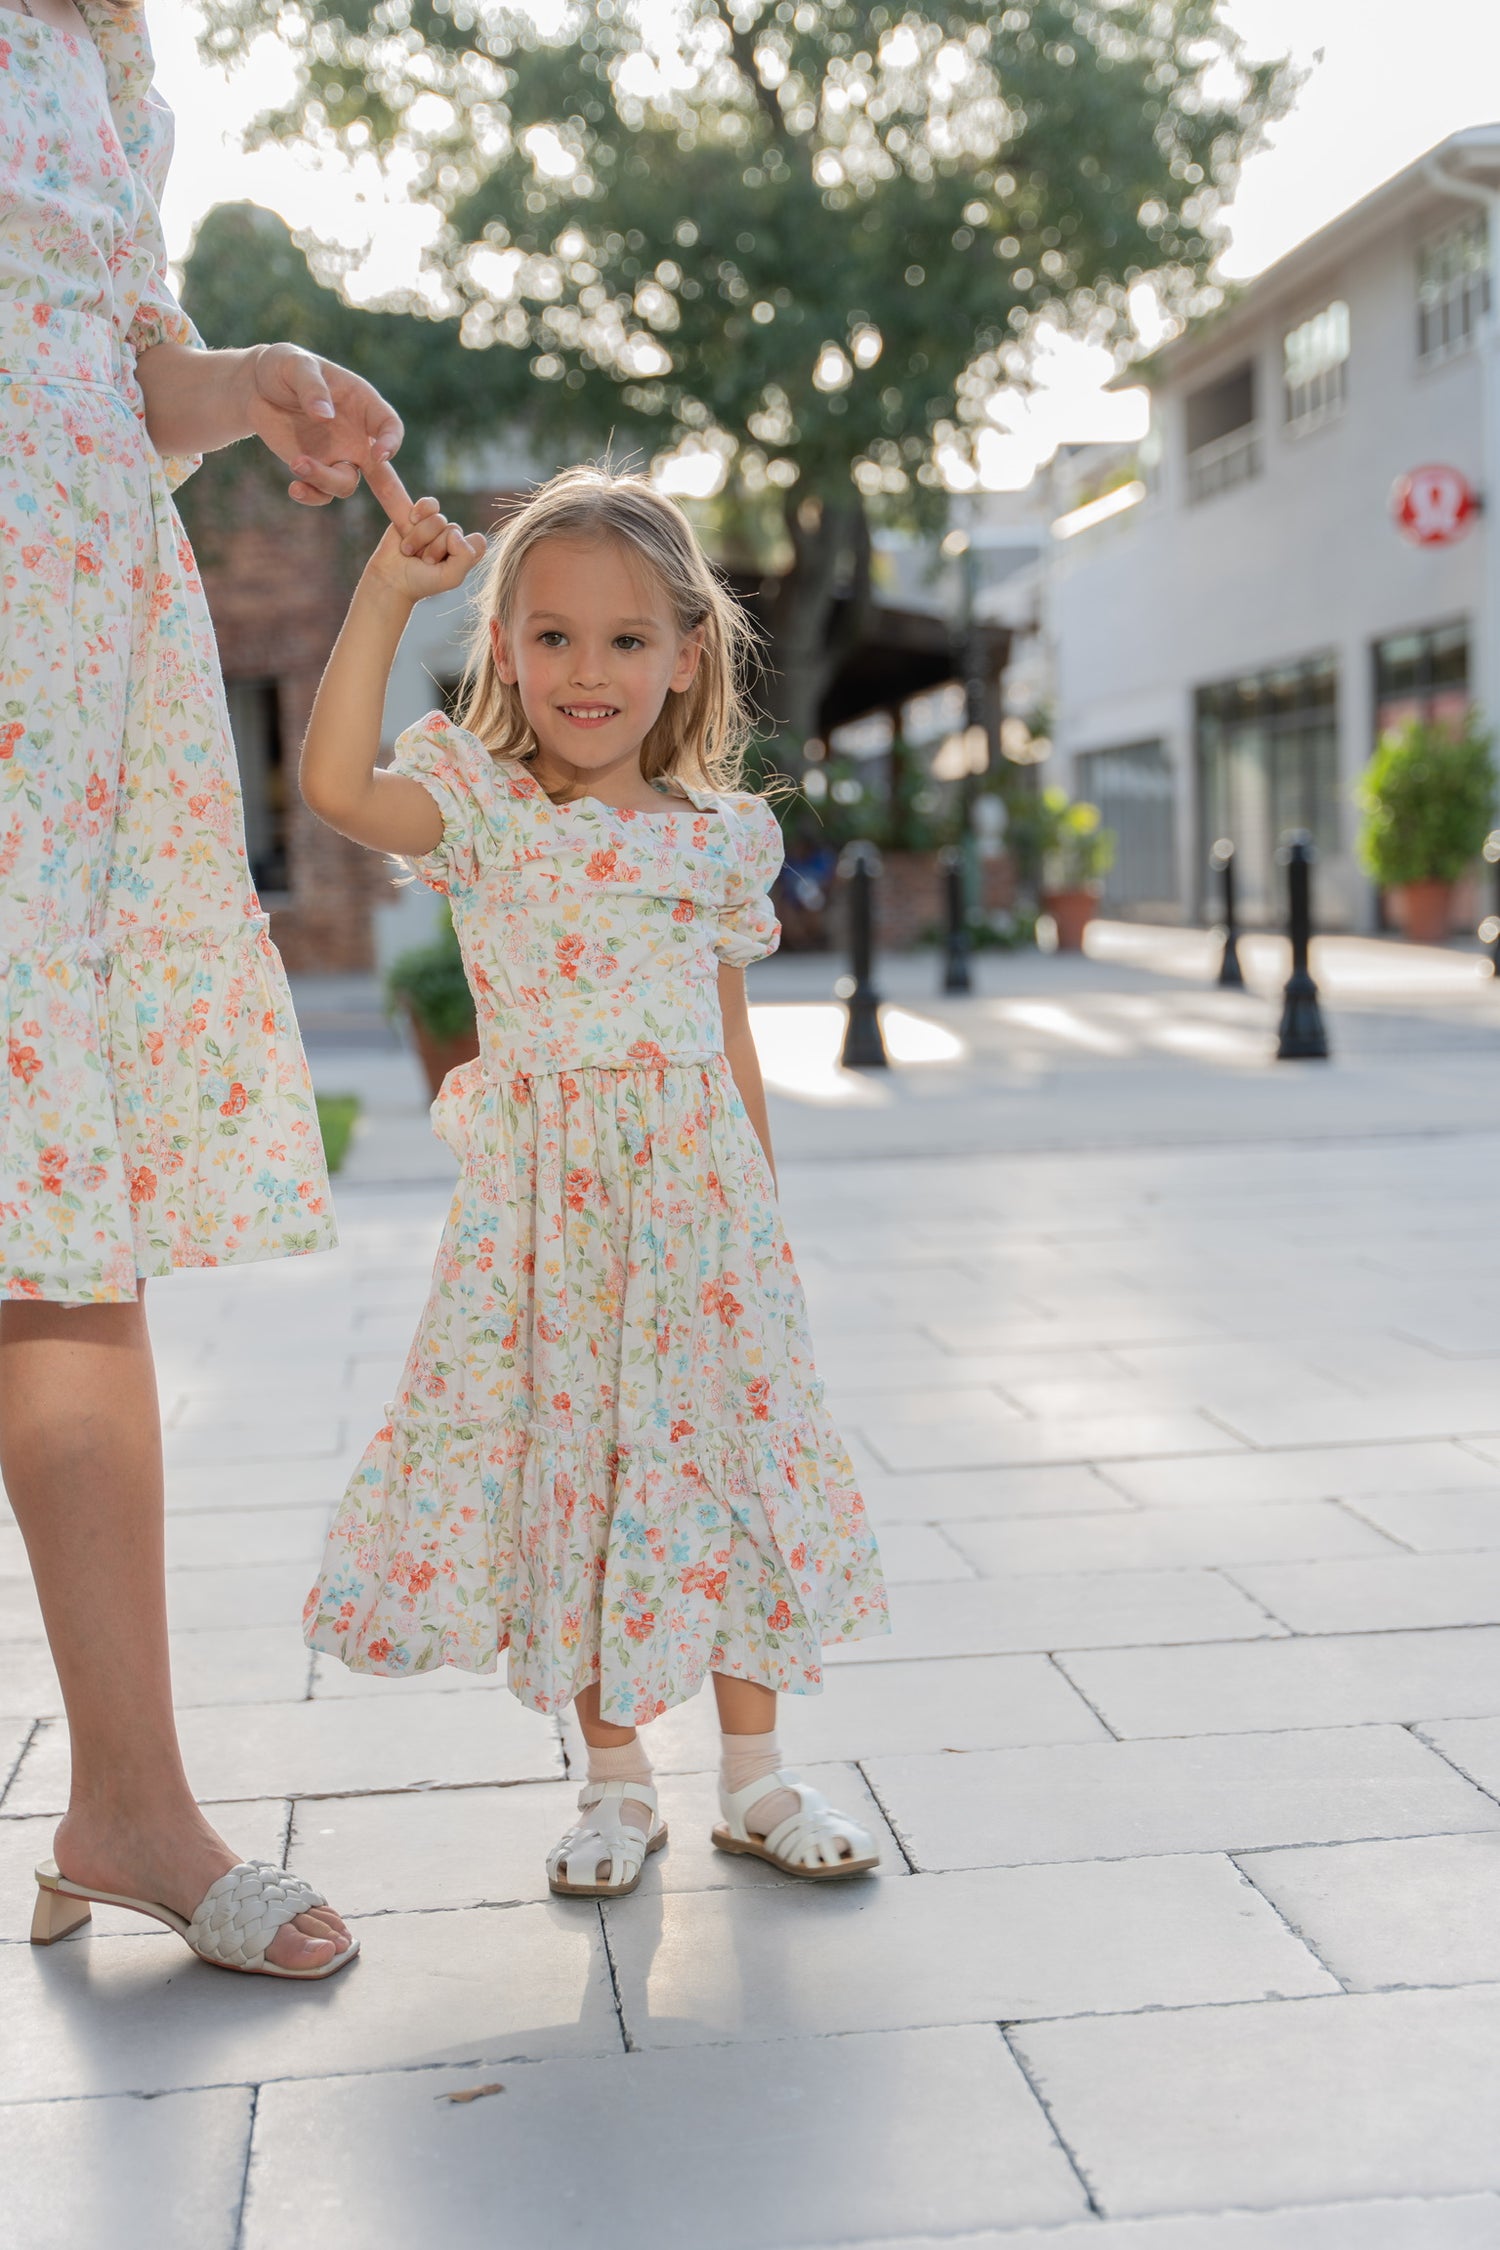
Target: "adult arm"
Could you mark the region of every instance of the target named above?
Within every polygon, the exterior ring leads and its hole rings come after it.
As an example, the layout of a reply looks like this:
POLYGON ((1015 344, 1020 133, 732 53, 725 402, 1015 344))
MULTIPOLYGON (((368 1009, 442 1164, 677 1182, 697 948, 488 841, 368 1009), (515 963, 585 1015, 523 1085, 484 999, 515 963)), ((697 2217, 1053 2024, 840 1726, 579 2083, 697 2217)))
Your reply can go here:
POLYGON ((260 437, 292 473, 291 497, 315 507, 352 494, 363 475, 394 522, 408 521, 411 503, 389 463, 404 434, 399 416, 370 384, 348 370, 289 343, 263 344, 237 350, 209 351, 166 340, 141 351, 135 365, 144 401, 148 434, 162 457, 184 457, 217 450, 252 434, 260 437))
POLYGON ((775 1181, 776 1171, 765 1092, 748 1013, 748 1002, 744 970, 721 963, 718 970, 718 985, 726 1059, 775 1181))

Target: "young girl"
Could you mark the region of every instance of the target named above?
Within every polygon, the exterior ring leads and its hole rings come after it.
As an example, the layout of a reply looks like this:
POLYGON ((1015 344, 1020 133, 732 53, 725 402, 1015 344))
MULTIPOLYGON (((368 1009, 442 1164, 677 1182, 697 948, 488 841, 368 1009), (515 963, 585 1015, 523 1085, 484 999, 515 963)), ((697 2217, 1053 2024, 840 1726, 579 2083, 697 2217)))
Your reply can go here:
POLYGON ((448 1075, 433 1116, 463 1168, 396 1403, 350 1484, 306 1611, 308 1643, 357 1669, 402 1675, 449 1663, 487 1672, 508 1648, 510 1688, 534 1711, 575 1706, 589 1757, 578 1822, 548 1857, 551 1889, 588 1898, 629 1893, 666 1835, 638 1726, 696 1693, 712 1672, 724 1742, 716 1845, 809 1878, 855 1876, 878 1862, 872 1838, 781 1768, 775 1695, 821 1687, 821 1645, 886 1630, 884 1588, 867 1516, 812 1365, 800 1287, 777 1210, 764 1103, 742 973, 780 934, 767 893, 783 854, 770 807, 736 787, 747 722, 739 683, 746 628, 677 507, 640 478, 576 468, 541 488, 499 534, 484 576, 459 725, 435 712, 401 736, 391 770, 375 770, 388 672, 415 601, 458 586, 484 551, 425 500, 375 550, 322 683, 302 756, 301 789, 320 817, 368 847, 409 857, 450 903, 478 1012, 482 1056, 448 1075))

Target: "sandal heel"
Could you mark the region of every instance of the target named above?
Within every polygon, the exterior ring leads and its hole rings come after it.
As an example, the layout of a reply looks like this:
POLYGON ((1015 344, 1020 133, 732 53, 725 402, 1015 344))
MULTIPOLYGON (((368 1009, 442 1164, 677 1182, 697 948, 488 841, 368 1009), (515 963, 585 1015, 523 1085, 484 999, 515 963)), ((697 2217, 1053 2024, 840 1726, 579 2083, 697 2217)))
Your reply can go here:
POLYGON ((92 1917, 90 1903, 39 1884, 30 1933, 30 1942, 35 1945, 49 1945, 66 1937, 92 1917))

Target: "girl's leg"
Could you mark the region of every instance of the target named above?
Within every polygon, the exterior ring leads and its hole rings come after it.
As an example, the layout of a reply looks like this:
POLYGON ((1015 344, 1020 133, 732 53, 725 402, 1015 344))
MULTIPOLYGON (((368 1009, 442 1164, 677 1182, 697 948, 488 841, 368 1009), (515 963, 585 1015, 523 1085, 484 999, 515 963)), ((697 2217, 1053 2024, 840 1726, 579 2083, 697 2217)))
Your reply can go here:
MULTIPOLYGON (((577 1695, 574 1706, 587 1749, 587 1778, 590 1782, 614 1780, 652 1782, 652 1767, 635 1727, 619 1727, 599 1717, 600 1690, 596 1683, 577 1695)), ((652 1817, 649 1805, 627 1797, 621 1805, 621 1817, 627 1824, 649 1834, 652 1817)))
MULTIPOLYGON (((759 1684, 716 1672, 712 1675, 721 1732, 721 1778, 724 1788, 733 1793, 778 1770, 783 1762, 777 1735, 777 1693, 759 1684)), ((756 1804, 746 1822, 752 1833, 763 1836, 798 1811, 798 1799, 791 1791, 778 1790, 756 1804)))
MULTIPOLYGON (((27 1547, 67 1715, 72 1759, 70 1803, 55 1839, 59 1866, 70 1880, 162 1902, 186 1917, 235 1858, 193 1801, 182 1765, 172 1706, 166 1619, 160 1422, 144 1304, 93 1308, 9 1301, 0 1308, 0 1473, 27 1547)), ((344 1924, 331 1909, 317 1909, 277 1932, 268 1956, 278 1967, 313 1967, 343 1950, 344 1924)))

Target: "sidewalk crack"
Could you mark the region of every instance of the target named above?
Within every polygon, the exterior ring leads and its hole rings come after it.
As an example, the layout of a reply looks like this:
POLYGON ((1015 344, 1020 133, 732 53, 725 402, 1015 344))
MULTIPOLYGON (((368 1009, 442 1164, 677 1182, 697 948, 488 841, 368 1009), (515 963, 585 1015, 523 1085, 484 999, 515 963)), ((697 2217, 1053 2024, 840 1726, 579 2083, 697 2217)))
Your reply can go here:
POLYGON ((260 2085, 251 2086, 248 2123, 246 2135, 244 2161, 242 2169, 232 2237, 233 2250, 243 2250, 245 2218, 257 2120, 260 2085))
POLYGON ((1072 2172, 1086 2200, 1088 2211, 1092 2216, 1103 2219, 1105 2215, 1079 2158, 1062 2132, 1050 2104, 1011 2035, 1011 2030, 1003 2023, 995 2026, 1006 2050, 1010 2055, 1043 2114, 1057 2144, 1072 2172))

